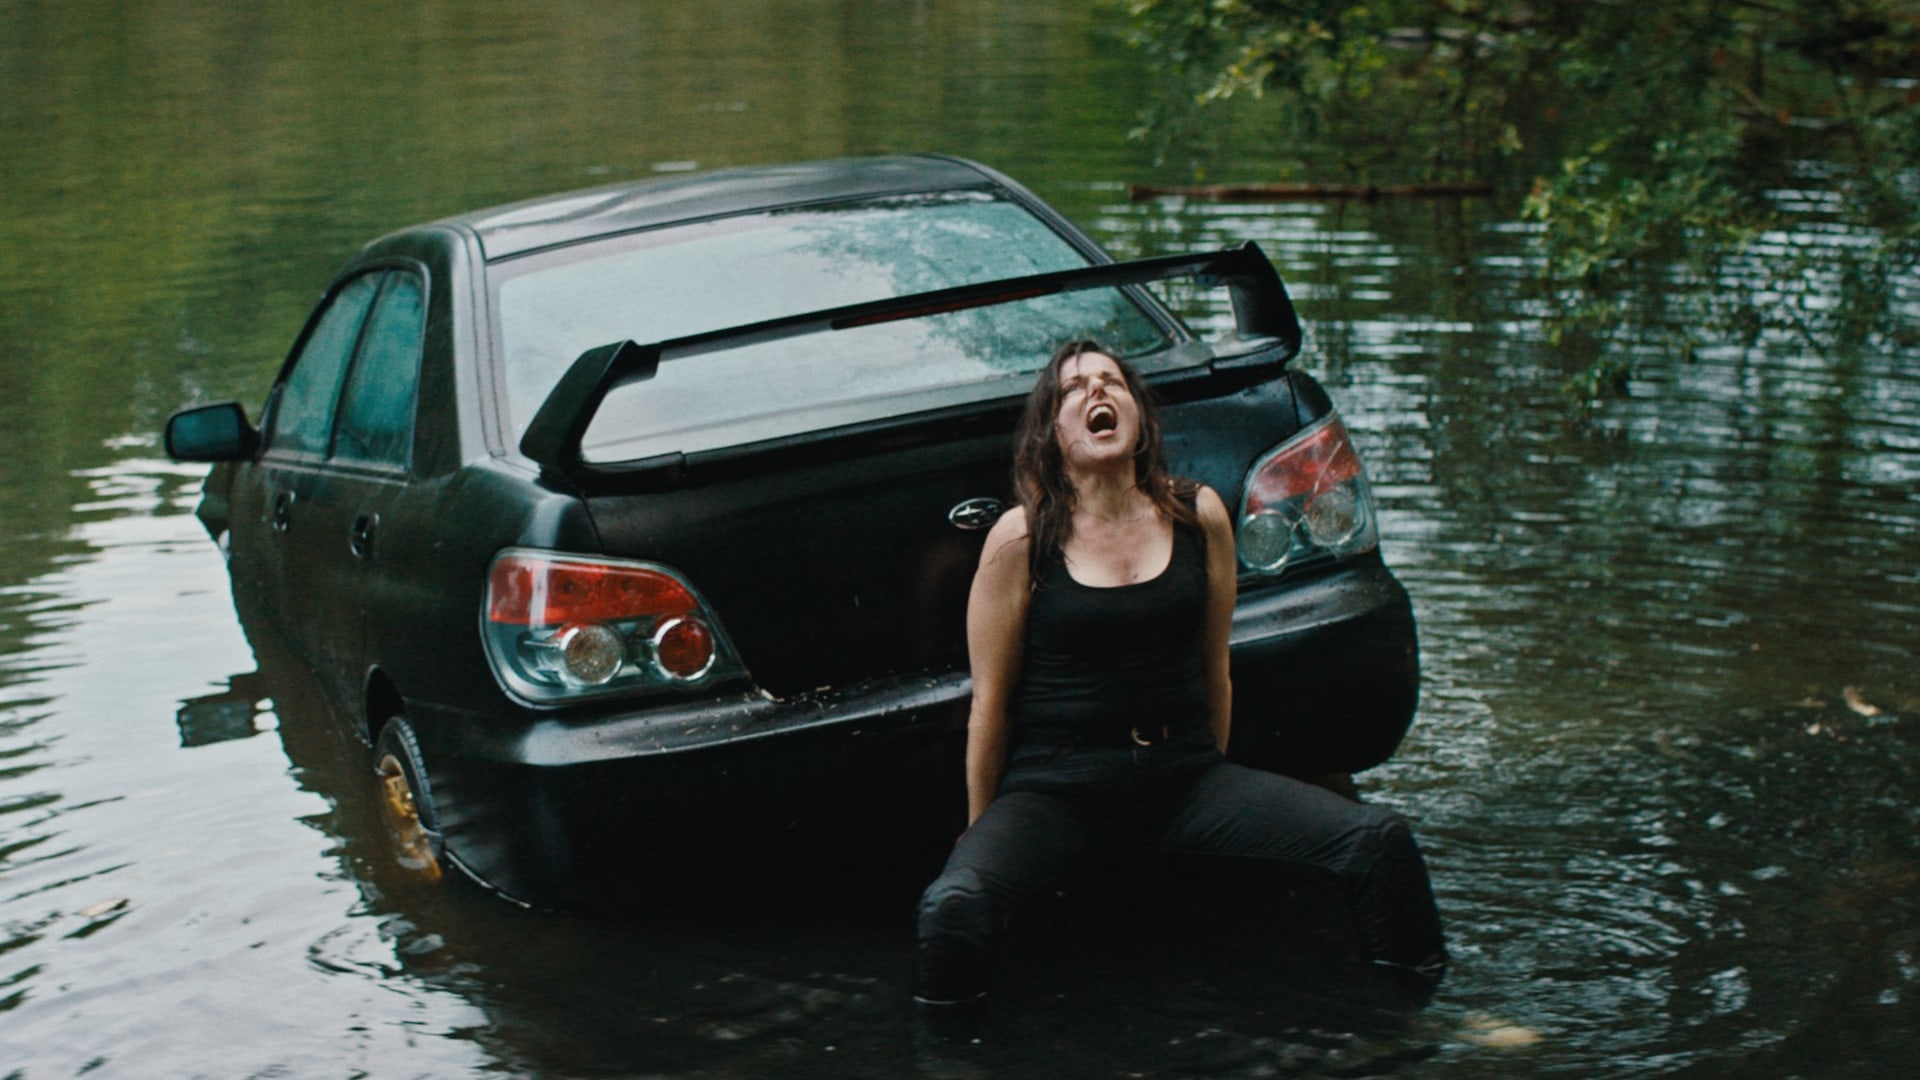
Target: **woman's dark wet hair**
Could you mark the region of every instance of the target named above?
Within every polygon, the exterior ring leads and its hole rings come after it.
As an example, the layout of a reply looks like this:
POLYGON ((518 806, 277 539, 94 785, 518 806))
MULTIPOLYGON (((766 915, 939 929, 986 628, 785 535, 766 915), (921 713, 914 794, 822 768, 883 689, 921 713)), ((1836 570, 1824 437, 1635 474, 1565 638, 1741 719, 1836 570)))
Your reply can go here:
POLYGON ((1071 538, 1075 496, 1056 437, 1056 421, 1062 396, 1059 373, 1067 362, 1088 352, 1113 358, 1139 411, 1140 437, 1133 454, 1136 486, 1147 495, 1162 515, 1175 522, 1198 525, 1198 517, 1190 502, 1196 483, 1171 478, 1165 461, 1161 431, 1152 392, 1133 366, 1117 353, 1094 339, 1079 339, 1060 346, 1040 374, 1028 396, 1015 438, 1013 479, 1016 494, 1027 514, 1032 578, 1038 581, 1040 567, 1071 538))

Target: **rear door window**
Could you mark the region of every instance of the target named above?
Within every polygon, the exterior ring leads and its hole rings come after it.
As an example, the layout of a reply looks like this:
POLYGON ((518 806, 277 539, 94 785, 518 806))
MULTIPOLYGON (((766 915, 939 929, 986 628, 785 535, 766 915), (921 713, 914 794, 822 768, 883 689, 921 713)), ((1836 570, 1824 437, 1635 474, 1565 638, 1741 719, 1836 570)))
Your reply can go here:
POLYGON ((302 346, 276 397, 269 450, 323 457, 328 451, 335 411, 350 360, 371 303, 378 290, 381 273, 369 273, 353 279, 335 291, 302 346))
POLYGON ((424 299, 421 279, 412 273, 395 272, 390 275, 364 331, 342 404, 332 454, 340 459, 405 468, 410 461, 423 325, 424 299))
MULTIPOLYGON (((627 339, 646 343, 836 306, 1088 265, 1087 257, 1022 206, 984 193, 962 192, 751 214, 665 228, 504 261, 492 267, 509 425, 516 440, 561 375, 587 349, 627 339)), ((672 451, 693 452, 870 420, 894 414, 1021 394, 1058 343, 1093 336, 1136 360, 1170 345, 1169 333, 1121 290, 1091 290, 792 339, 667 362, 654 378, 610 394, 583 442, 588 460, 629 460, 672 451)))

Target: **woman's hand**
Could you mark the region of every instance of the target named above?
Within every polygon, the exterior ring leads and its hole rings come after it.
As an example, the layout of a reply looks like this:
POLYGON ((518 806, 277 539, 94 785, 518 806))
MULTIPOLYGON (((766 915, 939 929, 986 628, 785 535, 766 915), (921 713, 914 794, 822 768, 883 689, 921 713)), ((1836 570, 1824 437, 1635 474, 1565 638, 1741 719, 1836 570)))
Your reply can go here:
POLYGON ((1029 536, 1024 508, 1016 507, 1002 516, 989 531, 971 587, 967 611, 967 639, 972 681, 972 697, 965 756, 970 825, 979 818, 995 795, 1005 767, 1008 739, 1007 704, 1019 671, 1030 592, 1029 536))
POLYGON ((1226 751, 1230 736, 1232 699, 1230 672, 1229 639, 1236 593, 1237 559, 1231 517, 1219 495, 1203 484, 1197 491, 1195 505, 1206 540, 1208 600, 1202 635, 1202 654, 1205 671, 1209 726, 1222 753, 1226 751))

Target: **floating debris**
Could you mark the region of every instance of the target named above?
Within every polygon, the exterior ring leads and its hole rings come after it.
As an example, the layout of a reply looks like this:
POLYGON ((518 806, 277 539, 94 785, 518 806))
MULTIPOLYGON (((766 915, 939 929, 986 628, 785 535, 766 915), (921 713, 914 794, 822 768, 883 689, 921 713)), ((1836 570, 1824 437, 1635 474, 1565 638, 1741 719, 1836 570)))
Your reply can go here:
POLYGON ((1484 1048, 1507 1050, 1530 1047, 1542 1042, 1544 1037, 1535 1029, 1487 1016, 1468 1016, 1460 1034, 1465 1041, 1484 1048))
POLYGON ((130 898, 121 897, 99 902, 79 911, 78 916, 85 919, 94 919, 126 908, 130 903, 130 898))
POLYGON ((1338 198, 1371 201, 1383 198, 1411 198, 1434 197, 1466 198, 1492 195, 1492 184, 1482 181, 1462 181, 1380 186, 1336 183, 1255 183, 1169 186, 1138 184, 1129 184, 1129 199, 1136 202, 1170 195, 1211 202, 1259 202, 1338 198))
POLYGON ((1852 711, 1860 716, 1870 718, 1882 715, 1883 711, 1877 706, 1865 700, 1857 687, 1849 686, 1843 689, 1842 697, 1847 707, 1852 711))

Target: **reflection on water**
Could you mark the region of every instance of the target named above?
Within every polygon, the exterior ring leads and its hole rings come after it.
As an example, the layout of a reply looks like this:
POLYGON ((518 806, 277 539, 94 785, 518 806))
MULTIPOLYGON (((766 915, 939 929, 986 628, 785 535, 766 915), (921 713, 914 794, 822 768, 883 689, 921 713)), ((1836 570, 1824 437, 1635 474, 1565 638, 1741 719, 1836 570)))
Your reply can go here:
MULTIPOLYGON (((185 695, 208 695, 254 663, 230 615, 223 564, 186 510, 196 500, 199 472, 136 456, 86 477, 92 494, 72 535, 77 555, 0 595, 8 650, 0 659, 0 839, 0 979, 6 984, 0 1058, 27 1075, 74 1075, 94 1065, 113 1075, 244 1075, 275 1068, 306 1075, 330 1074, 402 1049, 415 1033, 449 1032, 471 1021, 472 1007, 457 998, 418 994, 398 1013, 382 980, 327 978, 328 957, 392 967, 393 948, 383 922, 339 861, 340 838, 317 826, 330 815, 326 799, 297 785, 273 736, 212 739, 185 695), (329 1012, 340 1022, 310 1027, 305 1019, 329 1012), (346 1018, 358 1015, 370 1021, 351 1033, 346 1018)), ((246 735, 276 722, 247 705, 246 735)), ((449 1045, 441 1059, 455 1068, 461 1051, 449 1045)))
MULTIPOLYGON (((1920 1060, 1920 679, 1920 374, 1895 351, 1707 350, 1682 365, 1645 352, 1625 397, 1586 415, 1568 409, 1559 385, 1587 362, 1541 339, 1526 231, 1482 203, 1214 205, 1125 201, 1124 185, 1152 168, 1117 138, 1128 122, 1127 57, 1105 50, 1086 15, 992 0, 894 6, 793 2, 777 10, 650 4, 648 27, 575 4, 531 23, 509 4, 432 5, 395 30, 374 5, 340 4, 328 17, 176 4, 124 23, 116 5, 24 3, 0 9, 0 118, 22 154, 0 156, 9 209, 0 219, 0 507, 0 1062, 24 1075, 470 1074, 894 1076, 943 1067, 1012 1076, 1663 1073, 1846 1075, 1920 1060), (417 217, 658 168, 919 147, 928 139, 1028 179, 1124 256, 1259 241, 1281 266, 1310 326, 1306 365, 1330 386, 1367 458, 1390 558, 1416 599, 1426 675, 1420 719, 1399 756, 1361 786, 1417 822, 1451 933, 1455 969, 1427 1009, 1406 1014, 1339 972, 1342 940, 1320 897, 1192 884, 1071 891, 1028 921, 981 1047, 916 1043, 904 1002, 915 879, 758 881, 730 891, 690 879, 686 908, 593 919, 525 913, 471 889, 424 890, 390 869, 364 750, 336 732, 302 667, 237 627, 219 556, 190 516, 201 471, 158 461, 152 431, 176 403, 258 394, 332 263, 355 242, 417 217), (566 72, 617 71, 612 89, 566 72)), ((752 871, 724 852, 703 880, 752 871)))

